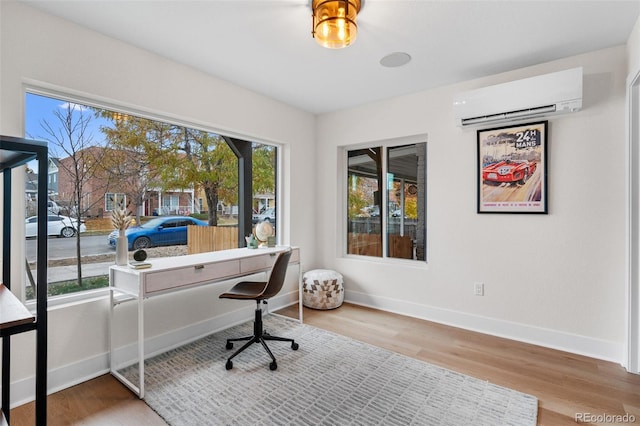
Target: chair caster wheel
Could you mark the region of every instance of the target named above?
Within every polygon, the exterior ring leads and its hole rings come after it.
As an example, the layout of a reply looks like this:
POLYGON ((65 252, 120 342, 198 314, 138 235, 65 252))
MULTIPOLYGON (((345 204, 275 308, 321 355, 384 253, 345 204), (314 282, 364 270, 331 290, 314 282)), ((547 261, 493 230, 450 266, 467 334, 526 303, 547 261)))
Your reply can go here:
POLYGON ((230 360, 227 361, 225 366, 226 370, 231 370, 233 367, 233 362, 230 360))
POLYGON ((277 364, 274 360, 274 362, 271 362, 269 365, 270 370, 273 371, 277 369, 277 364))
POLYGON ((226 345, 226 349, 229 350, 233 348, 233 343, 231 342, 227 342, 226 345))
POLYGON ((293 342, 291 346, 291 347, 294 351, 299 349, 299 345, 297 343, 293 342))

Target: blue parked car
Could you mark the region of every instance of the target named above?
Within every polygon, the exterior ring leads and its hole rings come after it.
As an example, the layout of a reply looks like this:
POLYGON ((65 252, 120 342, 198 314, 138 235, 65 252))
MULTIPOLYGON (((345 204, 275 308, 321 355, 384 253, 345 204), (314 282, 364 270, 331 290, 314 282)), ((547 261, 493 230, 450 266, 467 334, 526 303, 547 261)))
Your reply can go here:
MULTIPOLYGON (((129 228, 125 232, 128 242, 128 250, 134 250, 156 246, 179 245, 183 245, 187 244, 187 225, 208 226, 208 223, 197 219, 185 216, 161 216, 153 219, 139 226, 129 228)), ((111 247, 115 248, 119 231, 115 230, 108 235, 108 242, 111 247)))

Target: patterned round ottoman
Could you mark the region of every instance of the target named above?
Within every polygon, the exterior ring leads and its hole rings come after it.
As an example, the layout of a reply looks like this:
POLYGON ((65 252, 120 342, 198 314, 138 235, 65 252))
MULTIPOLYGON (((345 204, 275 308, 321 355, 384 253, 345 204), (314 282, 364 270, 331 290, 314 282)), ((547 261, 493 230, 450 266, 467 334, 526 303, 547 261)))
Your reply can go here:
POLYGON ((303 305, 310 308, 324 310, 337 308, 343 303, 344 295, 343 278, 341 274, 331 270, 318 269, 305 272, 303 276, 303 305))

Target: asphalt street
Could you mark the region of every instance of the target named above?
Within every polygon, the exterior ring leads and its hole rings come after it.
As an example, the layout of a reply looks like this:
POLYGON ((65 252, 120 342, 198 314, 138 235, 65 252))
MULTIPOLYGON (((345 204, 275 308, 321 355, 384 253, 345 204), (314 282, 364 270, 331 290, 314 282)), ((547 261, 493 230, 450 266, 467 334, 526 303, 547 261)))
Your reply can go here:
MULTIPOLYGON (((49 237, 47 241, 48 243, 48 257, 50 260, 76 258, 76 237, 68 238, 49 237)), ((81 256, 88 256, 105 254, 110 255, 115 255, 115 250, 108 245, 106 235, 81 235, 81 256)), ((77 265, 70 265, 66 266, 48 266, 47 273, 48 282, 54 282, 73 279, 77 277, 77 265)), ((82 264, 82 272, 84 277, 104 275, 108 274, 109 266, 113 265, 114 261, 91 263, 82 264)), ((29 262, 35 262, 36 258, 36 251, 37 239, 31 238, 26 240, 26 257, 29 262)))
MULTIPOLYGON (((68 238, 48 237, 48 255, 49 259, 59 259, 72 258, 76 257, 76 237, 68 238)), ((111 248, 108 244, 106 235, 81 235, 81 256, 86 256, 104 254, 111 254, 115 253, 115 249, 111 248)), ((37 239, 33 238, 26 239, 26 256, 28 261, 32 262, 36 260, 36 251, 37 239)))

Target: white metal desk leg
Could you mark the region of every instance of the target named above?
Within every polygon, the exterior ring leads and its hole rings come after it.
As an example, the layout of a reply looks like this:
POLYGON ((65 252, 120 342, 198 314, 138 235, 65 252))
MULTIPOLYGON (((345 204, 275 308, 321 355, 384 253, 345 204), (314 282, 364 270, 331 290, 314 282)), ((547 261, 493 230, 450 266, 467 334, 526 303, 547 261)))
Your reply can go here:
POLYGON ((302 272, 301 263, 298 264, 299 274, 299 290, 298 294, 299 300, 299 319, 300 323, 303 323, 303 285, 302 272))
POLYGON ((144 298, 139 294, 138 301, 138 345, 139 379, 139 398, 142 399, 144 398, 144 374, 145 376, 144 367, 144 302, 143 304, 144 298))
POLYGON ((113 339, 113 319, 114 315, 113 311, 114 307, 114 292, 112 287, 113 277, 113 272, 110 268, 109 275, 109 304, 110 302, 109 311, 109 366, 110 372, 114 372, 113 339))

